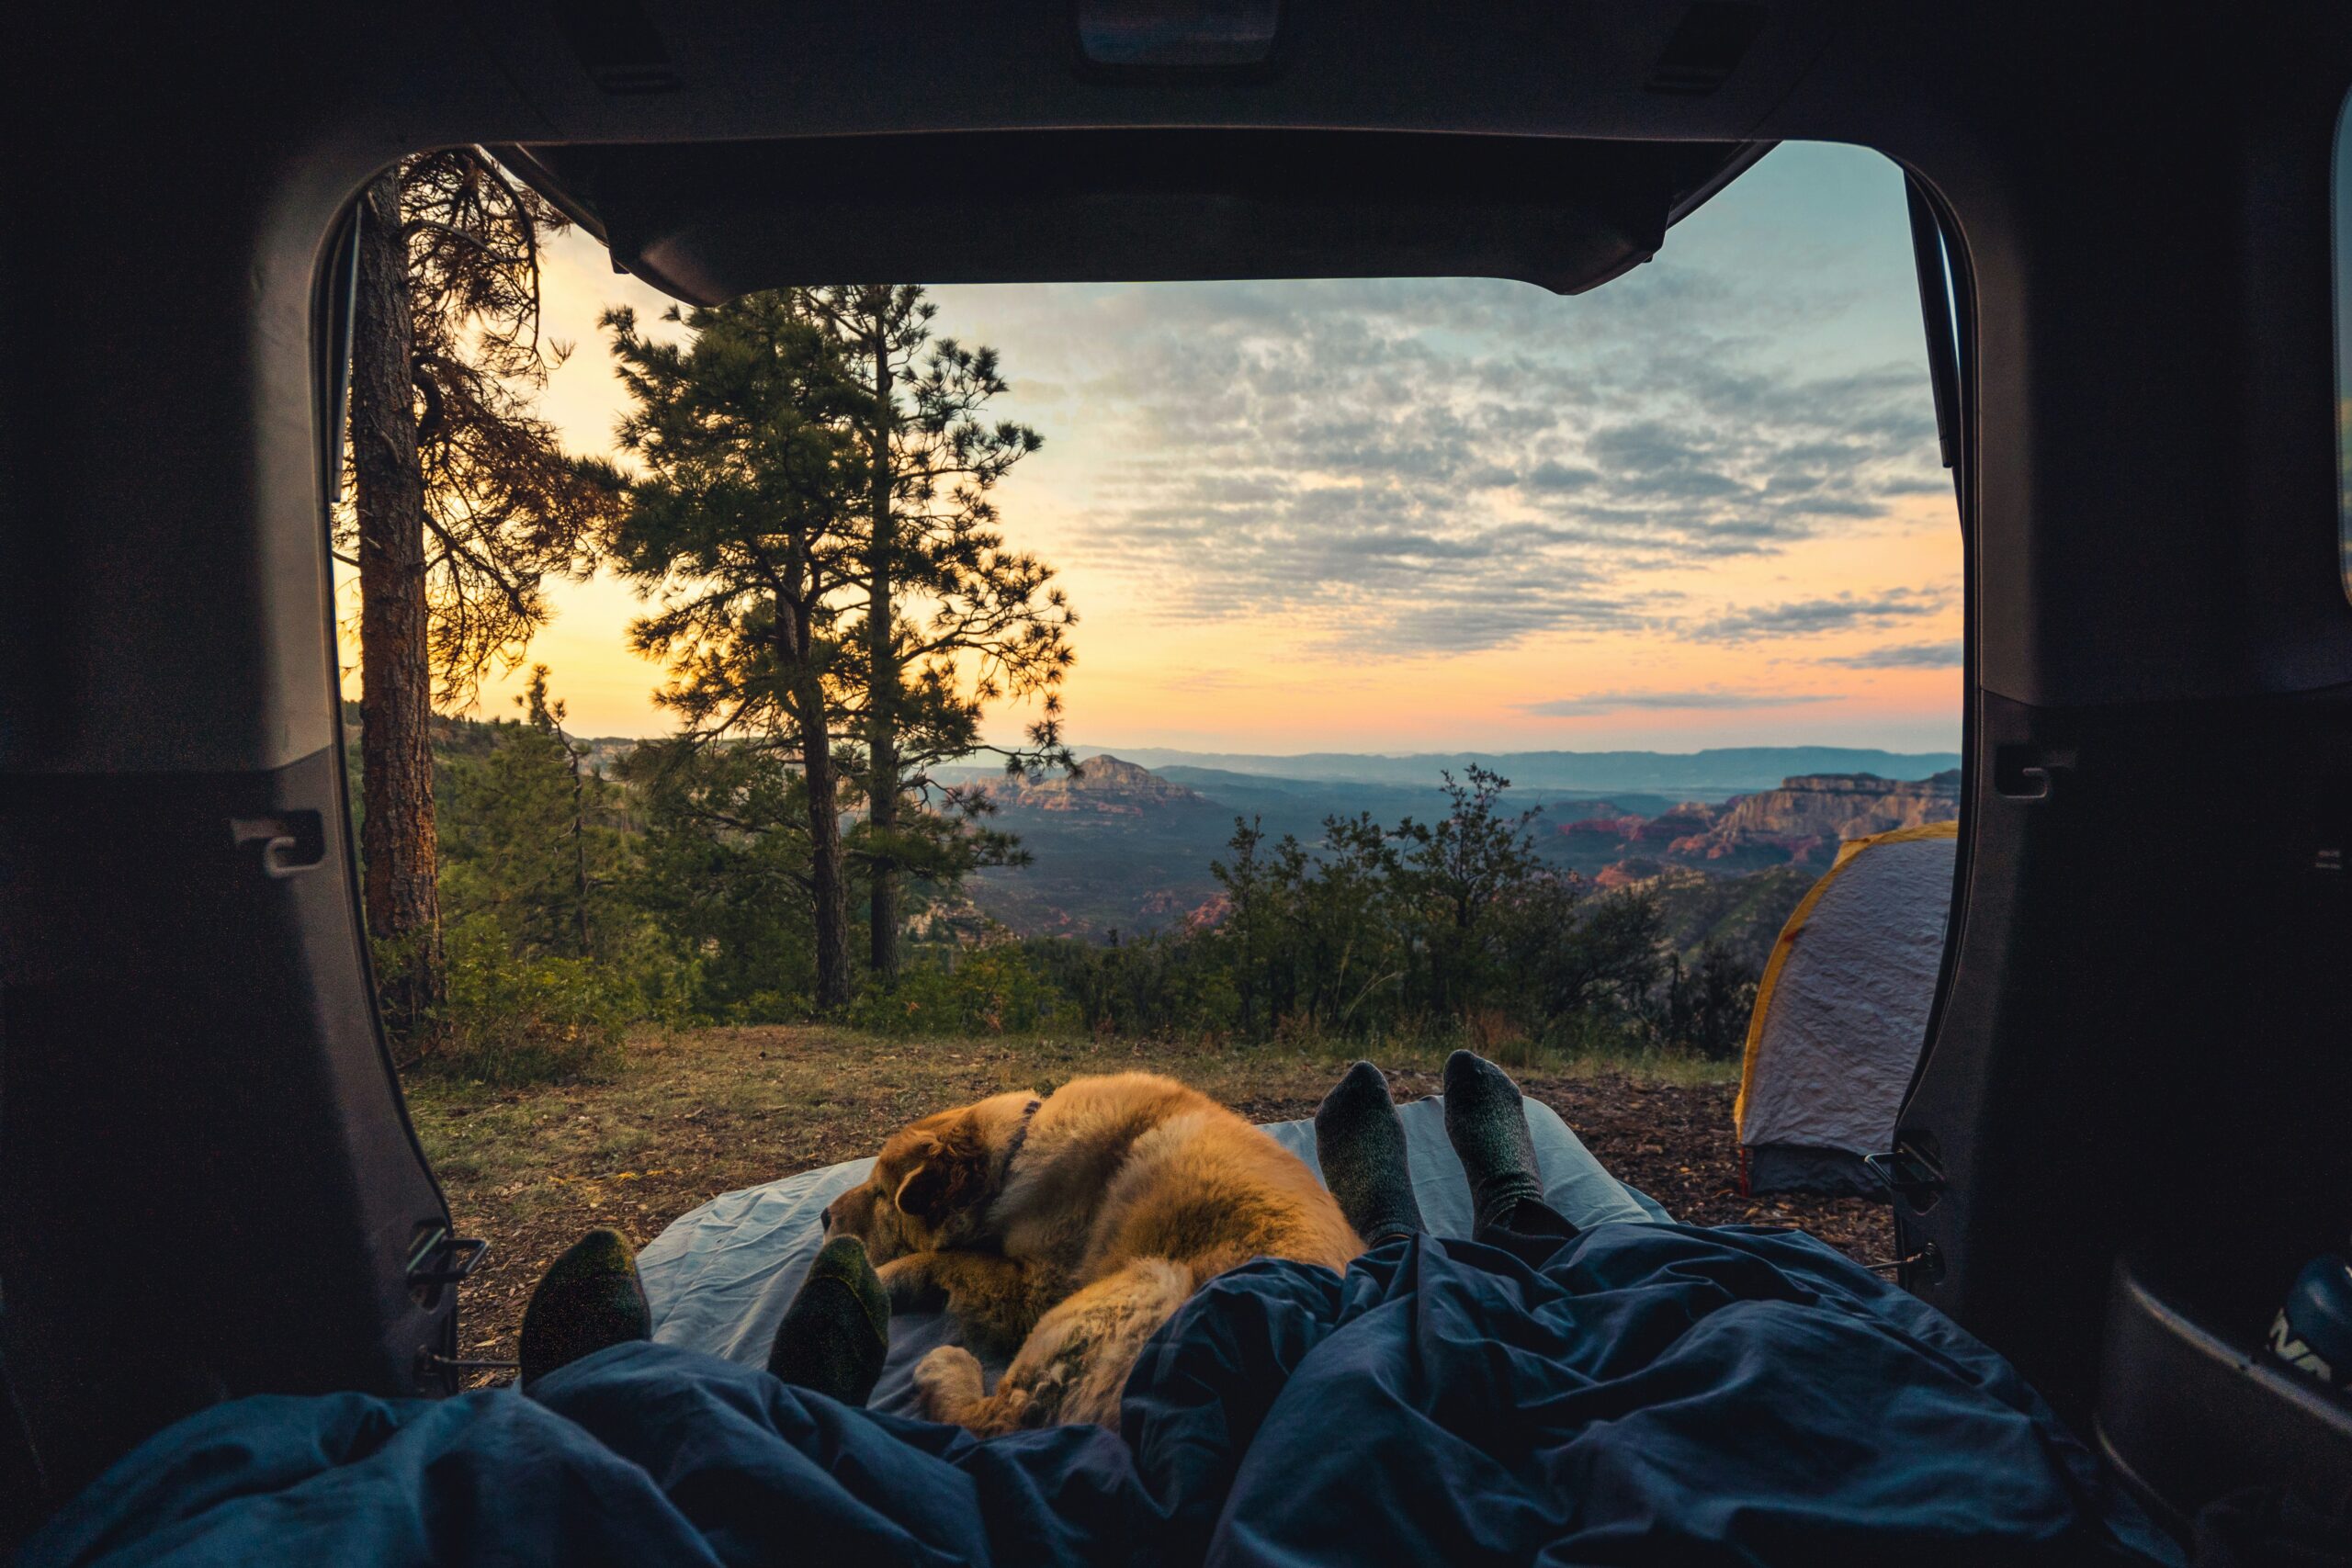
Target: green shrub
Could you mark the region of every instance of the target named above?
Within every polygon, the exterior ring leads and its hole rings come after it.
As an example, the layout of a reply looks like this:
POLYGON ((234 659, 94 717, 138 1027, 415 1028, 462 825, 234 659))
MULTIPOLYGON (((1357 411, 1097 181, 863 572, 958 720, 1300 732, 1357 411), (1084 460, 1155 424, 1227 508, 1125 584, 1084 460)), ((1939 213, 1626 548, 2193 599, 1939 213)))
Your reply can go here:
POLYGON ((1078 1025, 1090 1034, 1144 1038, 1231 1032, 1240 1010, 1230 966, 1212 943, 1193 933, 1159 933, 1101 945, 1065 938, 1033 938, 1020 944, 1024 960, 1076 1008, 1078 1025))
POLYGON ((726 1002, 720 1016, 729 1025, 738 1026, 795 1022, 808 1020, 815 1010, 812 999, 806 991, 786 993, 763 988, 726 1002))
POLYGON ((1521 1070, 1535 1067, 1546 1057, 1540 1042, 1524 1030, 1511 1014, 1500 1008, 1474 1009, 1464 1017, 1462 1032, 1467 1047, 1507 1069, 1521 1070))
POLYGON ((1742 1055, 1758 986, 1758 976, 1722 944, 1711 942, 1702 946, 1692 964, 1686 967, 1679 956, 1672 960, 1666 980, 1652 1000, 1650 1023, 1659 1045, 1666 1050, 1687 1052, 1710 1060, 1731 1060, 1742 1055))
POLYGON ((651 919, 639 917, 625 926, 601 931, 592 962, 598 972, 628 1004, 629 1022, 650 1022, 669 1030, 690 1028, 712 1021, 707 1010, 699 1005, 705 963, 699 956, 681 951, 651 919))
POLYGON ((415 1065, 417 1070, 503 1085, 555 1081, 582 1076, 614 1061, 622 1050, 626 1024, 642 1011, 642 1001, 626 977, 592 960, 557 956, 517 957, 492 925, 469 920, 445 932, 447 968, 443 1039, 415 1065))
POLYGON ((845 1021, 854 1027, 892 1035, 1034 1033, 1078 1026, 1065 997, 1018 946, 1007 944, 936 956, 921 954, 903 970, 896 987, 869 989, 852 1003, 845 1021))

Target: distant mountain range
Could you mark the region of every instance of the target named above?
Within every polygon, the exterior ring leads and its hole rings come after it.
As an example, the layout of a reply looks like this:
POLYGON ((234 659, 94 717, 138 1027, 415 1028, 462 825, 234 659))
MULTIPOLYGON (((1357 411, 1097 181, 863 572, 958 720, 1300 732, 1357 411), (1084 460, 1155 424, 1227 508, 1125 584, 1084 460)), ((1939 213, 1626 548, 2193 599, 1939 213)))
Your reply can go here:
MULTIPOLYGON (((1637 887, 1657 897, 1670 940, 1687 952, 1714 942, 1759 966, 1788 913, 1849 838, 1957 816, 1959 757, 1823 747, 1716 749, 1691 753, 1597 752, 1246 755, 1144 748, 1121 755, 1080 749, 1081 773, 1012 780, 999 768, 970 765, 935 770, 954 781, 981 785, 997 807, 993 824, 1017 833, 1031 863, 982 871, 933 914, 956 925, 986 915, 1023 933, 1094 938, 1168 928, 1204 914, 1218 892, 1209 863, 1225 856, 1238 818, 1314 845, 1328 817, 1367 814, 1384 826, 1445 815, 1441 773, 1479 763, 1511 780, 1506 810, 1543 809, 1530 825, 1538 854, 1602 888, 1637 887)), ((437 755, 482 754, 497 732, 488 723, 435 718, 433 740, 437 755)), ((607 768, 640 742, 629 738, 572 738, 596 765, 607 768)), ((345 705, 353 766, 358 741, 356 705, 345 705)))
MULTIPOLYGON (((1408 816, 1430 820, 1448 809, 1432 766, 1426 784, 1299 779, 1175 763, 1150 771, 1122 756, 1091 755, 1075 778, 1054 774, 1032 783, 996 777, 984 785, 999 809, 994 824, 1018 834, 1031 863, 978 874, 967 886, 973 906, 1023 934, 1102 935, 1167 927, 1201 909, 1216 893, 1209 862, 1224 857, 1237 818, 1256 822, 1271 836, 1318 841, 1326 818, 1367 813, 1388 827, 1408 816)), ((1834 857, 1841 840, 1957 815, 1959 773, 1949 769, 1908 783, 1861 772, 1795 773, 1747 792, 1691 786, 1667 792, 1522 787, 1510 767, 1522 759, 1495 758, 1512 782, 1507 809, 1544 808, 1532 826, 1538 853, 1607 887, 1657 886, 1677 937, 1691 943, 1713 936, 1743 950, 1771 940, 1788 908, 1834 857), (1759 877, 1755 887, 1735 892, 1717 884, 1759 877)), ((1782 755, 1851 755, 1807 747, 1782 755)))
POLYGON ((1645 792, 1685 796, 1771 789, 1790 776, 1869 773, 1888 779, 1918 779, 1961 766, 1958 752, 1899 753, 1878 750, 1814 746, 1708 749, 1693 752, 1607 751, 1448 752, 1403 754, 1317 753, 1274 755, 1204 752, 1164 748, 1087 746, 1076 749, 1083 756, 1103 752, 1183 781, 1183 769, 1208 769, 1230 774, 1313 782, 1434 787, 1443 769, 1459 773, 1474 763, 1501 773, 1518 789, 1587 792, 1645 792))

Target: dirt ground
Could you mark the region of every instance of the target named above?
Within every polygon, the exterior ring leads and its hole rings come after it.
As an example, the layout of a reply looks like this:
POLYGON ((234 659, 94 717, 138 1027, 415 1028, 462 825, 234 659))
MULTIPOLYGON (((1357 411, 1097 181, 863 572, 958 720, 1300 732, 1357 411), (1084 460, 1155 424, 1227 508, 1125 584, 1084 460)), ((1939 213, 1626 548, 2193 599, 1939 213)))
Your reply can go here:
MULTIPOLYGON (((1308 1115, 1346 1060, 1275 1047, 995 1041, 898 1042, 808 1026, 699 1031, 635 1043, 625 1064, 602 1081, 506 1091, 423 1077, 407 1086, 413 1113, 463 1235, 488 1238, 492 1251, 462 1299, 460 1327, 464 1356, 510 1359, 525 1301, 547 1264, 585 1229, 609 1224, 642 1246, 675 1218, 718 1193, 876 1152, 888 1134, 921 1115, 1012 1088, 1042 1091, 1082 1073, 1147 1068, 1182 1077, 1261 1122, 1308 1115)), ((1894 1257, 1893 1223, 1884 1206, 1856 1199, 1742 1199, 1730 1118, 1736 1085, 1725 1064, 1660 1063, 1613 1066, 1537 1066, 1514 1070, 1525 1090, 1555 1108, 1608 1168, 1689 1222, 1800 1225, 1864 1263, 1894 1257)), ((1382 1060, 1401 1100, 1436 1092, 1438 1059, 1382 1060)))

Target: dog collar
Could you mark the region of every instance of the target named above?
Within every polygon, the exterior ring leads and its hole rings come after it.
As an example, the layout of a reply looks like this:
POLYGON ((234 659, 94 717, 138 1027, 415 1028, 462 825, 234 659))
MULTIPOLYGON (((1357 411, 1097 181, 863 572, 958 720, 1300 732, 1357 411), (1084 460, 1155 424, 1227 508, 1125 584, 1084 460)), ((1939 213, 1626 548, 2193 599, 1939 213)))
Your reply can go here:
POLYGON ((1035 1115, 1041 1107, 1042 1100, 1034 1097, 1028 1102, 1023 1111, 1019 1123, 1008 1142, 996 1183, 1000 1188, 1007 1178, 1024 1144, 1035 1115))

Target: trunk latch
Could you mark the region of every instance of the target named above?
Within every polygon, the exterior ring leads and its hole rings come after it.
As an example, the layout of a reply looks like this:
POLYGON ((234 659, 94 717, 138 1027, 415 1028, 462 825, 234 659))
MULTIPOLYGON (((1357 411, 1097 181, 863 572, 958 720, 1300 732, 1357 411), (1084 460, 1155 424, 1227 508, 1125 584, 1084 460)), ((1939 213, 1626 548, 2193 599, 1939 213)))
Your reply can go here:
POLYGON ((421 1306, 432 1306, 442 1289, 461 1284, 480 1267, 491 1247, 487 1240, 453 1236, 446 1224, 435 1224, 421 1228, 407 1262, 406 1282, 421 1306))
POLYGON ((1933 1204, 1947 1182, 1939 1163, 1907 1138, 1898 1138, 1893 1151, 1864 1156, 1864 1162, 1894 1193, 1909 1201, 1914 1208, 1922 1211, 1933 1204))

